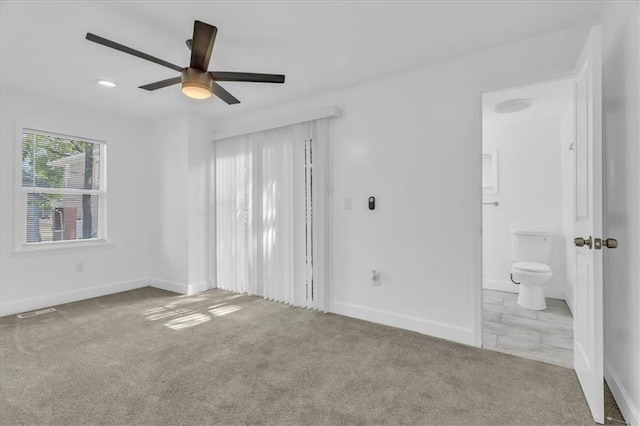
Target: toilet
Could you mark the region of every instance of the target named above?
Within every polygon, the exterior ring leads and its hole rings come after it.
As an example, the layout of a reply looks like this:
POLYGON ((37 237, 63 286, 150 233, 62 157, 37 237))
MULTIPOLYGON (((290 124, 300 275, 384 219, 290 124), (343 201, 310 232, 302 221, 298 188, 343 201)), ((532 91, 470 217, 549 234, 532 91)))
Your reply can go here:
POLYGON ((550 260, 553 233, 539 230, 510 230, 513 260, 511 271, 511 279, 514 283, 519 284, 519 294, 517 302, 521 307, 532 310, 546 310, 544 291, 542 284, 549 281, 552 276, 552 271, 548 264, 550 260))

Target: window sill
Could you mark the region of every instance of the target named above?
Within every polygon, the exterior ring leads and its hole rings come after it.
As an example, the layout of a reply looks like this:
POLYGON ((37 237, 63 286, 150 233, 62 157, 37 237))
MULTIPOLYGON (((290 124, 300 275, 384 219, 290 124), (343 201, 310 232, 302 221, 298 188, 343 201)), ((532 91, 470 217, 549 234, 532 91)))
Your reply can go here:
POLYGON ((103 239, 95 239, 97 240, 83 241, 57 242, 53 243, 42 243, 35 245, 25 245, 11 252, 14 257, 20 257, 57 254, 77 252, 81 252, 89 250, 104 249, 113 247, 114 244, 103 239))

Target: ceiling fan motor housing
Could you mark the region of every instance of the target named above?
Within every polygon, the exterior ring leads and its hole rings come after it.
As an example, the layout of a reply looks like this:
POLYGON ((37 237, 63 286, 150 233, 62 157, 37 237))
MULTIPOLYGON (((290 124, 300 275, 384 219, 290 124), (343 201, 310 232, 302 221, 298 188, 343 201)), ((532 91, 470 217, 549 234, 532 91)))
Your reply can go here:
POLYGON ((210 73, 194 68, 186 68, 181 71, 182 90, 187 96, 198 99, 210 98, 212 90, 213 79, 210 73))

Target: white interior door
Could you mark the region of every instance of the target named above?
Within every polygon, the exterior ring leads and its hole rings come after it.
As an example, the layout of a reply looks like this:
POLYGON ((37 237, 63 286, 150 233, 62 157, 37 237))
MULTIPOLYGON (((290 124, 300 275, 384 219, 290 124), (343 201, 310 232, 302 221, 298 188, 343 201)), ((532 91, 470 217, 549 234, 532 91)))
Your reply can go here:
POLYGON ((575 68, 576 78, 576 188, 574 228, 578 239, 574 250, 576 271, 574 326, 574 367, 595 421, 602 424, 604 420, 603 367, 603 258, 600 241, 603 229, 602 218, 602 153, 601 38, 600 27, 594 27, 590 33, 575 68))

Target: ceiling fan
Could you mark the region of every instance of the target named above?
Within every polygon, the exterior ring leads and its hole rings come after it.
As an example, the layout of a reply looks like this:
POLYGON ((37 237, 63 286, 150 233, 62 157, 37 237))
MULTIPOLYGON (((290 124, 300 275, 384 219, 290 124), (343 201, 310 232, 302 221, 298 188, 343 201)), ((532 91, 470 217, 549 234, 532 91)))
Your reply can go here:
POLYGON ((186 67, 181 67, 147 54, 91 33, 86 34, 87 40, 103 45, 155 63, 179 72, 180 76, 167 79, 144 85, 139 88, 151 91, 177 84, 182 82, 182 92, 189 97, 196 99, 205 99, 214 94, 228 104, 236 104, 241 102, 219 85, 218 81, 254 82, 273 83, 284 83, 286 76, 279 74, 267 74, 236 72, 220 72, 207 70, 210 61, 217 30, 215 26, 196 20, 194 24, 193 38, 186 41, 187 46, 191 51, 190 65, 186 67))

